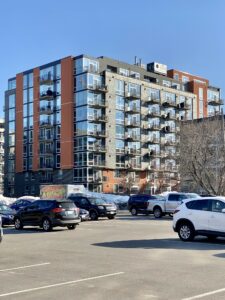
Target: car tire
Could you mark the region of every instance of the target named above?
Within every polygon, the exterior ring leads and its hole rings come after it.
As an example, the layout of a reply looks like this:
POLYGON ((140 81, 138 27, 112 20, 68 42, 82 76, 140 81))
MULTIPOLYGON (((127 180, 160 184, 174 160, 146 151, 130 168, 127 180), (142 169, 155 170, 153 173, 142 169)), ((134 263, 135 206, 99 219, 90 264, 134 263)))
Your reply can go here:
POLYGON ((193 240, 195 235, 195 231, 193 225, 191 223, 187 222, 184 222, 180 224, 178 228, 178 232, 179 238, 183 241, 191 241, 193 240))
POLYGON ((21 218, 15 218, 14 223, 14 225, 16 230, 20 230, 23 229, 23 225, 21 220, 19 219, 21 218))
POLYGON ((98 220, 98 215, 96 211, 95 210, 91 210, 93 211, 90 211, 89 216, 90 214, 90 219, 95 221, 98 220))
POLYGON ((42 227, 45 232, 48 232, 52 230, 52 225, 51 221, 47 218, 44 218, 42 222, 42 227))
POLYGON ((136 208, 134 207, 132 207, 130 212, 131 212, 132 217, 133 216, 137 216, 138 214, 138 212, 136 208))
POLYGON ((109 218, 107 219, 115 219, 115 215, 111 215, 107 217, 109 218))
POLYGON ((74 230, 76 228, 76 224, 69 224, 71 225, 67 225, 68 230, 74 230))
POLYGON ((157 218, 161 218, 163 214, 161 208, 159 207, 155 207, 153 211, 154 217, 157 218))

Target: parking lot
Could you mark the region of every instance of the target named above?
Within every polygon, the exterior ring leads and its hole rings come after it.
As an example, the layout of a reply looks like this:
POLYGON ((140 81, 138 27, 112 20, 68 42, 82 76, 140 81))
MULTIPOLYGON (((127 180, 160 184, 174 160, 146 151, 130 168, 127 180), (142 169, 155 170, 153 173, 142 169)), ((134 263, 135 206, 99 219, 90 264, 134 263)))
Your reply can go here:
POLYGON ((225 282, 224 278, 225 256, 225 239, 219 239, 215 242, 210 242, 205 238, 198 238, 193 242, 187 243, 181 242, 173 231, 171 218, 167 217, 157 220, 150 216, 141 216, 133 217, 123 212, 114 220, 103 219, 98 221, 84 222, 74 232, 66 229, 55 229, 51 232, 44 233, 41 229, 31 228, 16 232, 13 228, 6 228, 4 239, 0 247, 0 298, 11 299, 86 299, 180 299, 225 299, 225 282))

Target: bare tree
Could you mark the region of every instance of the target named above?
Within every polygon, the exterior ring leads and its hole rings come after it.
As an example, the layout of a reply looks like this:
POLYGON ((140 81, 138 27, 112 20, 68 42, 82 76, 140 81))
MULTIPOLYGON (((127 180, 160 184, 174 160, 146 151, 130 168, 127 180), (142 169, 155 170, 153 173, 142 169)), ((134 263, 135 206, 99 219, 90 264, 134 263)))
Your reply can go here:
POLYGON ((215 195, 225 195, 225 156, 224 133, 224 122, 223 115, 221 115, 216 117, 185 122, 181 125, 180 148, 180 167, 181 181, 189 180, 199 187, 207 193, 215 195))
POLYGON ((128 194, 129 195, 130 195, 134 186, 138 185, 138 181, 139 181, 134 175, 133 173, 128 172, 125 177, 124 176, 121 180, 121 183, 124 187, 124 192, 128 194))

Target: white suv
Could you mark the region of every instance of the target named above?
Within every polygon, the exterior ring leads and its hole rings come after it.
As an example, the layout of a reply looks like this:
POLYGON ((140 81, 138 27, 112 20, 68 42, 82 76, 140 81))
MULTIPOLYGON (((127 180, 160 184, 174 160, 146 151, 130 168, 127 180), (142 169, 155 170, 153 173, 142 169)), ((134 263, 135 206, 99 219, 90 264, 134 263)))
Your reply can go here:
POLYGON ((196 235, 201 235, 206 236, 209 238, 215 238, 219 236, 225 237, 225 197, 209 197, 205 198, 201 198, 184 201, 175 211, 173 217, 173 228, 176 233, 177 231, 181 240, 185 241, 189 241, 193 240, 196 235))

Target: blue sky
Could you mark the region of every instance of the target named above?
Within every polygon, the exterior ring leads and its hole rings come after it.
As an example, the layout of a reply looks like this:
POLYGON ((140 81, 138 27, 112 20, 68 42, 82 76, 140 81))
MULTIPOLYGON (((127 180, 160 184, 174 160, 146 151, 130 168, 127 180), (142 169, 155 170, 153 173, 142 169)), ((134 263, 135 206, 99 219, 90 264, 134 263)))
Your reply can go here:
POLYGON ((86 0, 81 1, 71 0, 41 0, 37 1, 25 0, 12 0, 10 1, 1 1, 0 8, 0 38, 1 42, 0 53, 0 116, 3 116, 2 108, 4 104, 4 92, 7 87, 7 79, 22 71, 44 64, 69 55, 89 54, 95 56, 103 55, 131 63, 133 63, 135 54, 145 63, 156 61, 167 64, 169 68, 175 68, 208 78, 211 84, 220 87, 225 91, 224 71, 225 67, 225 40, 224 36, 225 22, 225 0, 140 0, 136 1, 132 0, 86 0))

